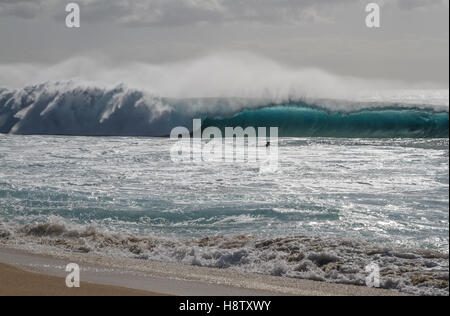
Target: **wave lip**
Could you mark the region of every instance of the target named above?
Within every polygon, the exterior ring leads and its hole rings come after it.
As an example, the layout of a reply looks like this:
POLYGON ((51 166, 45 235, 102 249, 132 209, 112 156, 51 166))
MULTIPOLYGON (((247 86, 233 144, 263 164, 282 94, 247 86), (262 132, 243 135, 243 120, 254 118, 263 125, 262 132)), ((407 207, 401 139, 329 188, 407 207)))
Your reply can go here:
POLYGON ((183 126, 192 128, 192 119, 203 118, 203 128, 214 126, 223 129, 227 127, 278 127, 280 137, 331 137, 354 138, 449 138, 449 113, 440 105, 414 105, 406 99, 404 103, 378 102, 366 102, 338 100, 295 101, 282 103, 273 103, 269 100, 221 98, 211 99, 172 99, 159 97, 146 91, 130 89, 122 85, 110 89, 88 86, 70 82, 47 83, 12 91, 0 89, 0 133, 28 135, 122 136, 167 136, 174 127, 183 126))

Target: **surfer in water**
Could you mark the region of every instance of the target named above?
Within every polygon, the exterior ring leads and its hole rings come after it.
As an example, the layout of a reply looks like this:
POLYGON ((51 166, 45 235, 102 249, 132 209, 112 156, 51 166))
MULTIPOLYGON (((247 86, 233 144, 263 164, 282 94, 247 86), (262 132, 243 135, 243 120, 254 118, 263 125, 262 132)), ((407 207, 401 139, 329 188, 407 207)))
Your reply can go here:
POLYGON ((270 141, 267 141, 266 146, 266 148, 270 147, 271 144, 270 141))

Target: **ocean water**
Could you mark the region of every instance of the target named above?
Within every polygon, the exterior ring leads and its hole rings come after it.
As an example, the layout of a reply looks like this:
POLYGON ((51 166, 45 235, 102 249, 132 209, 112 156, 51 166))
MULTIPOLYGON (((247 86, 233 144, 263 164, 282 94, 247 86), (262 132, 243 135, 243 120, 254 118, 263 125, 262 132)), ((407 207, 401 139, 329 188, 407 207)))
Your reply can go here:
POLYGON ((234 268, 246 271, 364 285, 364 265, 376 260, 385 268, 415 266, 413 273, 431 273, 433 281, 421 289, 404 282, 404 275, 385 284, 385 288, 396 288, 420 294, 448 294, 449 176, 449 139, 349 139, 327 138, 279 138, 279 169, 268 171, 254 164, 240 163, 174 163, 170 158, 171 140, 162 138, 43 136, 0 135, 0 240, 10 245, 33 248, 37 246, 58 247, 65 251, 82 251, 225 268, 234 268), (323 269, 323 265, 340 261, 355 266, 350 274, 329 275, 323 269))
POLYGON ((170 151, 173 142, 168 139, 36 136, 13 136, 1 135, 0 185, 0 213, 2 220, 25 224, 57 217, 82 225, 98 225, 114 232, 175 237, 194 237, 243 234, 267 237, 277 237, 297 235, 317 235, 359 238, 411 248, 426 248, 448 251, 449 201, 448 139, 431 139, 427 140, 283 138, 279 140, 279 169, 265 172, 256 165, 243 162, 221 163, 171 162, 170 151))

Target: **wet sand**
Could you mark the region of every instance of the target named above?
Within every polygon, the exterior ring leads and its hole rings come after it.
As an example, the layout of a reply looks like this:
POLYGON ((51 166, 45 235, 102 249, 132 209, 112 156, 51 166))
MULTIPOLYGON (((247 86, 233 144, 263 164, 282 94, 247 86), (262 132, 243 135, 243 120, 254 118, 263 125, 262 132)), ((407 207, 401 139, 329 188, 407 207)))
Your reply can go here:
POLYGON ((155 296, 167 293, 163 295, 204 296, 276 296, 287 295, 310 296, 389 296, 404 295, 399 292, 355 286, 276 277, 254 274, 246 274, 233 271, 153 262, 143 262, 139 260, 114 259, 82 254, 73 254, 55 257, 18 250, 0 247, 0 295, 30 295, 51 296, 55 295, 82 296, 117 296, 144 295, 155 296), (65 266, 69 263, 76 263, 80 265, 81 271, 81 289, 68 289, 65 285, 65 266))

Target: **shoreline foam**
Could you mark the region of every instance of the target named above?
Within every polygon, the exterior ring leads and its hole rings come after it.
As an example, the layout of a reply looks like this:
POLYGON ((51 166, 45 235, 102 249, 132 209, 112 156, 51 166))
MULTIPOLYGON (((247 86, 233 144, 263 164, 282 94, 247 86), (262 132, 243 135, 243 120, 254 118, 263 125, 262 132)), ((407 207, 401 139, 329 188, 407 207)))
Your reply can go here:
POLYGON ((92 227, 69 227, 61 223, 41 223, 6 229, 0 227, 0 245, 66 258, 92 256, 105 259, 103 265, 108 266, 108 260, 132 260, 144 266, 155 263, 180 265, 186 269, 193 267, 213 268, 228 273, 257 274, 262 276, 280 277, 284 280, 305 280, 320 281, 326 284, 339 284, 354 285, 365 289, 366 266, 375 262, 380 267, 381 287, 388 290, 394 290, 417 295, 448 295, 448 254, 427 250, 402 250, 380 246, 361 241, 332 238, 324 238, 301 236, 278 238, 259 238, 252 236, 236 236, 230 237, 218 236, 195 239, 169 239, 154 237, 130 236, 101 232, 92 227))
MULTIPOLYGON (((57 286, 65 285, 65 265, 69 262, 77 262, 81 269, 81 287, 84 287, 85 282, 104 285, 109 291, 110 286, 144 291, 145 295, 149 293, 168 293, 168 295, 195 296, 277 296, 284 295, 315 296, 401 296, 405 294, 394 291, 349 285, 335 284, 305 280, 284 278, 219 269, 162 263, 149 261, 144 263, 140 260, 132 259, 121 259, 101 257, 90 254, 69 253, 56 255, 46 255, 0 247, 0 261, 45 276, 59 278, 57 286)), ((43 279, 42 284, 44 289, 53 286, 43 279)), ((100 291, 92 295, 107 295, 107 293, 100 291)), ((47 292, 41 292, 45 294, 52 294, 47 292)), ((11 291, 4 294, 10 295, 11 291)))

